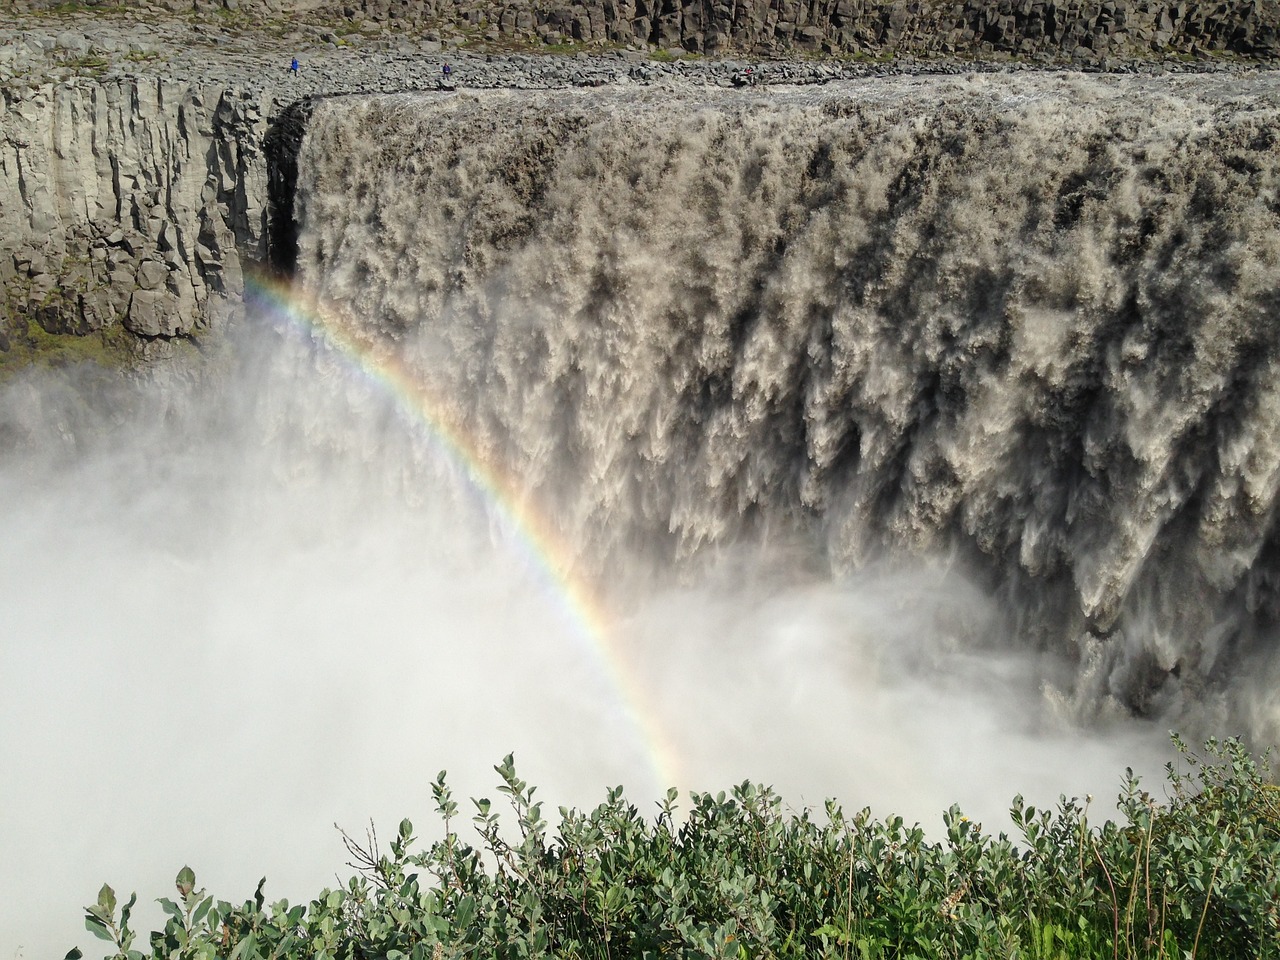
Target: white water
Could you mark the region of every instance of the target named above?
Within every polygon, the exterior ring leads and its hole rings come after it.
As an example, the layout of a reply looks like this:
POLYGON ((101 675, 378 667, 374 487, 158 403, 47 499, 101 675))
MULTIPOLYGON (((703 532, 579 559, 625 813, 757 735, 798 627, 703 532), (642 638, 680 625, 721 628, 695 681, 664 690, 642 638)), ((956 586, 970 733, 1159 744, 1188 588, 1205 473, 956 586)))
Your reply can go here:
POLYGON ((308 287, 349 310, 349 323, 395 352, 455 405, 488 455, 554 502, 585 554, 606 566, 643 554, 660 568, 700 565, 707 553, 761 535, 812 542, 818 564, 843 575, 880 560, 952 555, 999 596, 1018 642, 1080 658, 1072 694, 1085 716, 1117 706, 1194 728, 1246 730, 1264 743, 1280 740, 1280 718, 1268 687, 1242 688, 1239 675, 1276 675, 1280 564, 1280 339, 1275 336, 1280 268, 1280 84, 1272 75, 1151 80, 1034 75, 880 80, 770 91, 489 92, 335 99, 317 108, 298 160, 299 269, 308 287))
MULTIPOLYGON (((7 783, 0 809, 0 956, 59 957, 75 942, 94 955, 79 914, 103 882, 141 895, 140 922, 160 922, 153 905, 185 863, 216 896, 239 901, 266 875, 268 898, 306 899, 348 872, 334 821, 358 836, 371 816, 385 833, 407 814, 426 838, 437 832, 428 783, 444 767, 462 796, 494 795, 492 765, 514 749, 519 769, 551 803, 593 805, 619 782, 644 809, 661 793, 647 749, 578 625, 532 570, 520 539, 492 522, 483 503, 434 452, 414 421, 336 358, 310 359, 296 340, 252 339, 253 360, 210 385, 72 390, 39 375, 0 392, 9 452, 0 471, 0 553, 4 642, 0 649, 0 765, 7 783)), ((721 790, 744 779, 773 783, 796 808, 834 797, 936 826, 953 800, 992 824, 1017 790, 1043 803, 1063 792, 1112 796, 1126 764, 1157 768, 1164 735, 1147 724, 1122 723, 1085 733, 1061 722, 1039 691, 1046 662, 1009 650, 977 652, 993 617, 990 600, 939 567, 868 571, 836 582, 792 573, 788 556, 746 548, 719 561, 701 581, 634 598, 620 630, 632 681, 675 746, 684 788, 721 790)))

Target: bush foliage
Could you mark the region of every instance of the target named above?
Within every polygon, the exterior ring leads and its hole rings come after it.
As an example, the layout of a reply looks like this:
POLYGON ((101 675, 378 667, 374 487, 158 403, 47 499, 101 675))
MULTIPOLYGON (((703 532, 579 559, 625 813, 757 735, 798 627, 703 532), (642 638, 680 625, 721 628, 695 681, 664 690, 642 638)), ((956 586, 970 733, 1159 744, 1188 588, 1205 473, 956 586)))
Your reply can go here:
POLYGON ((867 809, 850 816, 831 801, 822 813, 791 812, 770 788, 744 783, 727 794, 694 793, 686 816, 678 816, 674 790, 648 819, 616 789, 591 813, 561 808, 554 835, 530 786, 517 776, 510 756, 496 768, 513 817, 504 824, 488 800, 473 800, 477 844, 469 844, 454 828, 460 814, 442 773, 432 789, 443 835, 424 849, 405 819, 385 852, 371 830, 362 844, 343 834, 356 874, 340 889, 325 890, 308 905, 265 904, 261 882, 253 898, 238 905, 208 897, 187 867, 176 876, 177 898, 160 900, 169 920, 140 950, 129 918, 136 896, 119 908, 109 886, 87 910, 86 927, 109 944, 115 960, 292 958, 418 960, 449 958, 837 957, 842 958, 1113 958, 1280 958, 1280 790, 1268 783, 1268 771, 1237 740, 1210 741, 1198 757, 1175 737, 1183 762, 1167 767, 1167 799, 1154 799, 1128 771, 1116 819, 1092 826, 1086 802, 1063 798, 1053 810, 1034 809, 1015 797, 1011 815, 1022 837, 990 836, 953 806, 945 815, 946 838, 935 842, 899 818, 873 819, 867 809))

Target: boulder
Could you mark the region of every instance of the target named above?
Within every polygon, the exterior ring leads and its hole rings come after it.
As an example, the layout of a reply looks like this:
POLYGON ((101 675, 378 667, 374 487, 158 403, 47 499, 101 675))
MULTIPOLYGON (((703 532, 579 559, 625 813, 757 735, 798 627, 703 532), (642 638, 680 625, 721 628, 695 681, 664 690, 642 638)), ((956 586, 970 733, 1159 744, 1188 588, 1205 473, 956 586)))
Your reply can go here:
POLYGON ((146 260, 140 265, 137 275, 137 283, 142 290, 155 290, 164 285, 170 271, 168 266, 164 263, 153 260, 146 260))
POLYGON ((179 301, 167 290, 140 290, 133 292, 124 322, 125 328, 137 335, 144 337, 177 336, 191 327, 178 315, 179 301))

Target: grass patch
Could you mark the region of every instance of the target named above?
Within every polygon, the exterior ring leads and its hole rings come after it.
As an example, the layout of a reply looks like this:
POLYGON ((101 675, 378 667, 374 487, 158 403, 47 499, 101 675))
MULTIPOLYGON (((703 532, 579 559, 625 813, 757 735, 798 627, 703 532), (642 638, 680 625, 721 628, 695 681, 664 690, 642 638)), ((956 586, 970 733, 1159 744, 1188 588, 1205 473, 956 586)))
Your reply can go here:
POLYGON ((77 76, 99 79, 106 73, 111 64, 109 59, 100 55, 88 54, 61 61, 60 66, 66 69, 70 69, 77 76))
POLYGON ((587 49, 582 45, 573 41, 566 42, 562 41, 554 43, 541 45, 537 50, 552 55, 574 55, 587 49))
POLYGON ((693 60, 702 59, 702 55, 681 50, 677 52, 664 48, 660 48, 650 52, 649 57, 652 61, 664 63, 669 63, 681 60, 693 60))
POLYGON ((34 367, 64 367, 87 363, 110 369, 131 367, 137 360, 136 339, 118 324, 81 336, 46 333, 36 322, 20 317, 10 319, 5 328, 9 345, 8 351, 0 351, 0 383, 11 379, 21 371, 34 367))

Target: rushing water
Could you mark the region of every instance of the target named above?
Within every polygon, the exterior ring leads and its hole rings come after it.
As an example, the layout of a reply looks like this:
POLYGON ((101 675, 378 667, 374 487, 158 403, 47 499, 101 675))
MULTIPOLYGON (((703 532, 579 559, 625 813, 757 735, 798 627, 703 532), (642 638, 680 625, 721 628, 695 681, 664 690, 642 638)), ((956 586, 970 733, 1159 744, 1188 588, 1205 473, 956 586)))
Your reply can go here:
POLYGON ((467 795, 491 790, 489 767, 509 751, 550 802, 592 803, 621 781, 643 807, 668 783, 716 790, 747 778, 775 783, 795 806, 832 796, 934 825, 952 800, 996 824, 1011 794, 1113 793, 1123 766, 1158 767, 1165 726, 1277 742, 1275 505, 1280 466, 1277 125, 1280 87, 1267 77, 1151 81, 1043 76, 899 80, 770 92, 612 91, 344 98, 319 105, 298 159, 299 274, 294 288, 272 287, 198 377, 167 371, 133 384, 82 371, 31 375, 0 389, 0 763, 10 784, 0 805, 0 955, 55 956, 83 936, 76 911, 105 879, 150 901, 185 862, 221 898, 247 897, 265 872, 268 896, 309 897, 344 868, 333 820, 355 833, 370 815, 387 829, 407 813, 432 837, 428 782, 445 766, 467 795))
POLYGON ((999 598, 1004 636, 1074 657, 1081 666, 1070 693, 1089 714, 1101 704, 1180 719, 1194 713, 1276 740, 1274 629, 1280 564, 1274 511, 1280 476, 1280 148, 1280 88, 1273 79, 1152 82, 1038 76, 905 79, 762 93, 499 93, 333 100, 318 109, 299 160, 300 264, 305 281, 452 401, 482 450, 543 497, 597 565, 690 562, 728 544, 795 536, 836 577, 886 559, 945 557, 999 598), (1244 663, 1267 680, 1250 693, 1237 682, 1244 663))

